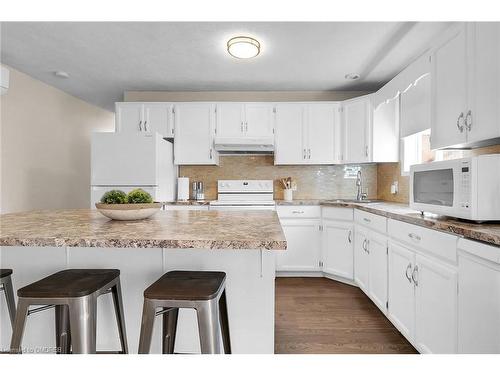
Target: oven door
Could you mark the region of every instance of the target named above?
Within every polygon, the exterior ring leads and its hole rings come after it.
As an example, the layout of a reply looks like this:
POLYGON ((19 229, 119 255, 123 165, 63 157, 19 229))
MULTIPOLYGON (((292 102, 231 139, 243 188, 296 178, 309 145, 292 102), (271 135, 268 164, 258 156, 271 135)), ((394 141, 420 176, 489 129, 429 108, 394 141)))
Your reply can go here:
POLYGON ((275 210, 275 206, 273 205, 210 205, 210 210, 221 211, 226 211, 257 210, 275 210))
POLYGON ((461 206, 460 202, 464 202, 464 193, 468 193, 468 191, 464 191, 462 165, 468 160, 460 159, 455 160, 436 162, 425 164, 415 165, 410 167, 410 207, 415 210, 444 215, 467 218, 469 214, 469 210, 461 206))

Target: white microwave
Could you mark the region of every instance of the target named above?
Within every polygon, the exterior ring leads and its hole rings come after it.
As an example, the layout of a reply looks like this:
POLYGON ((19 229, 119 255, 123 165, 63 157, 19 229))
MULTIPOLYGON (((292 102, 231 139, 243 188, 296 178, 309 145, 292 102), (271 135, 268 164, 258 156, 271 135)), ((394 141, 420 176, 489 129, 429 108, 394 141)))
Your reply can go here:
POLYGON ((415 210, 475 221, 491 221, 500 220, 500 153, 473 157, 410 166, 410 207, 415 210))

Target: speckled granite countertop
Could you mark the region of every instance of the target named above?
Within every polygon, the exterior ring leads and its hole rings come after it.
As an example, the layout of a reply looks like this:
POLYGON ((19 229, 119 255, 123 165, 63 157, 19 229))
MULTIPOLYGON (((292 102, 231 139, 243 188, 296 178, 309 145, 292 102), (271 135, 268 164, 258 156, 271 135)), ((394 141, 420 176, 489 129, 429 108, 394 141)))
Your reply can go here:
POLYGON ((454 219, 449 217, 436 215, 428 215, 422 216, 420 212, 410 209, 408 205, 397 203, 381 201, 377 201, 370 203, 346 202, 335 202, 335 200, 295 200, 291 202, 281 201, 276 202, 277 205, 317 205, 337 207, 348 207, 355 208, 393 219, 433 229, 455 234, 466 238, 500 246, 500 223, 496 222, 492 223, 476 223, 454 219))
POLYGON ((84 209, 73 209, 69 210, 44 210, 0 215, 0 246, 49 246, 92 247, 175 248, 285 250, 287 244, 276 212, 272 211, 223 211, 161 211, 151 218, 140 221, 115 221, 107 219, 96 210, 84 209))

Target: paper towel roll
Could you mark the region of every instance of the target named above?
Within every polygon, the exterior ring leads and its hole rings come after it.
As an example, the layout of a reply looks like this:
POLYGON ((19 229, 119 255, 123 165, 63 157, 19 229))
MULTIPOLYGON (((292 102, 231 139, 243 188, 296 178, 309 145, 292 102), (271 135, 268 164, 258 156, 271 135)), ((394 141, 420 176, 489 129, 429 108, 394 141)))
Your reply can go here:
POLYGON ((185 201, 189 199, 189 178, 185 177, 179 177, 178 180, 178 187, 177 191, 178 191, 177 199, 180 201, 185 201))

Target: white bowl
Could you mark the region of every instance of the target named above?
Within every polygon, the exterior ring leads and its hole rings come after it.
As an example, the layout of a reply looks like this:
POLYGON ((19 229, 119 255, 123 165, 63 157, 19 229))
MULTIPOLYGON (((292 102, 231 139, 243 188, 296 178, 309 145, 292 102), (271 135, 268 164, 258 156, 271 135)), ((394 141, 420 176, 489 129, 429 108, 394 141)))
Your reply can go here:
POLYGON ((98 211, 103 215, 111 219, 116 220, 128 221, 145 219, 150 217, 157 213, 160 209, 162 207, 162 203, 149 203, 127 204, 110 204, 96 203, 95 205, 98 211))

